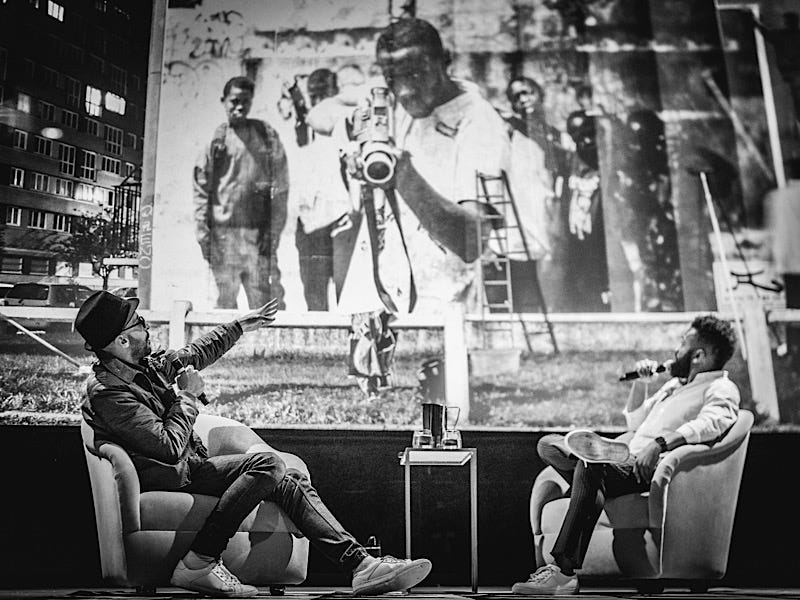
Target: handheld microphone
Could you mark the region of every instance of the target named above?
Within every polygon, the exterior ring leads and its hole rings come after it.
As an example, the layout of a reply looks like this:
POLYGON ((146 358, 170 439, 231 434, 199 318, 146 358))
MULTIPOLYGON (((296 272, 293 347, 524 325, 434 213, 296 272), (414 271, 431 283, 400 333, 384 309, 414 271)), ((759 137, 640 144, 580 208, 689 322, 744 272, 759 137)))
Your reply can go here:
MULTIPOLYGON (((174 357, 171 361, 172 366, 176 371, 176 375, 179 375, 185 371, 186 367, 183 365, 178 357, 174 357)), ((204 392, 201 392, 197 397, 204 405, 208 405, 209 402, 204 392)))
MULTIPOLYGON (((640 378, 640 374, 636 371, 629 371, 620 376, 619 381, 628 381, 635 380, 640 378)), ((670 365, 672 361, 668 361, 659 364, 656 368, 654 372, 659 373, 666 371, 670 365)))

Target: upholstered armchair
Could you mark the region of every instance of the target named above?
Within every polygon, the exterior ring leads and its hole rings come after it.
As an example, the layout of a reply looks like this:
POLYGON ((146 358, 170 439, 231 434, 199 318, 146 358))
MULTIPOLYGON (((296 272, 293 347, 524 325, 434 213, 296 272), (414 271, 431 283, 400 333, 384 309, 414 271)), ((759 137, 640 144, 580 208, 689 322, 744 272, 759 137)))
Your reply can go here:
MULTIPOLYGON (((686 445, 668 452, 657 466, 649 492, 625 495, 608 501, 595 529, 579 577, 629 578, 635 580, 640 590, 654 592, 663 591, 663 580, 687 580, 692 591, 706 590, 709 582, 724 577, 740 484, 753 416, 748 410, 741 410, 737 420, 721 439, 713 445, 686 445)), ((551 553, 569 503, 569 484, 551 467, 547 467, 537 477, 533 485, 530 502, 530 520, 533 534, 537 567, 553 561, 551 553)))
MULTIPOLYGON (((216 497, 180 492, 140 491, 138 475, 128 454, 118 445, 111 443, 96 445, 91 427, 82 419, 81 432, 93 496, 103 579, 110 583, 152 590, 158 586, 169 586, 170 575, 178 561, 187 551, 197 532, 217 502, 216 497)), ((306 578, 308 555, 308 540, 301 535, 284 511, 272 502, 263 502, 245 520, 231 540, 222 556, 224 564, 244 582, 254 585, 269 586, 274 593, 281 593, 284 585, 300 583, 306 578)), ((245 425, 223 417, 200 414, 194 427, 212 456, 243 452, 275 451, 245 425)), ((307 466, 295 455, 277 452, 288 465, 308 474, 307 466)))

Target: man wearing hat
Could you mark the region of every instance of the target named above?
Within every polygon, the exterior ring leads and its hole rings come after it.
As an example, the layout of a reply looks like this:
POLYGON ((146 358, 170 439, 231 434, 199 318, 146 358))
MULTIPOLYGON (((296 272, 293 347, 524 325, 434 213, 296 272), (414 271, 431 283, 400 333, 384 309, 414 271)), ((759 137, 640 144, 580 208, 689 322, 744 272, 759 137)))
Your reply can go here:
POLYGON ((209 457, 203 443, 193 431, 199 403, 205 401, 203 380, 198 372, 215 361, 234 345, 242 334, 272 324, 277 310, 277 299, 273 299, 259 309, 215 329, 181 349, 152 353, 147 322, 137 312, 138 300, 100 291, 89 297, 78 311, 74 326, 98 358, 87 384, 87 398, 82 407, 84 417, 94 431, 96 443, 116 442, 129 453, 137 471, 142 491, 175 490, 218 496, 219 500, 185 555, 178 563, 170 580, 173 585, 217 597, 250 597, 259 593, 256 587, 243 584, 221 564, 220 555, 243 520, 263 500, 273 501, 290 514, 299 530, 330 560, 353 572, 353 592, 362 596, 404 590, 418 584, 432 569, 428 559, 399 560, 389 556, 374 558, 337 522, 303 473, 287 467, 276 453, 267 452, 209 457))

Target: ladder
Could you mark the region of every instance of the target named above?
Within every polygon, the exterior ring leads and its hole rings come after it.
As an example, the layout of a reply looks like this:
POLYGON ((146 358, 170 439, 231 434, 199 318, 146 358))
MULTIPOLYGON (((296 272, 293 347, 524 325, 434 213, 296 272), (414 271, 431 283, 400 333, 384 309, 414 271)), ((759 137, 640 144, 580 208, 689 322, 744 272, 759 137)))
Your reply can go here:
POLYGON ((478 236, 481 244, 479 259, 476 263, 476 279, 482 283, 479 294, 481 307, 483 346, 488 349, 493 333, 508 336, 513 347, 514 319, 520 324, 528 351, 533 353, 530 336, 536 334, 548 334, 555 354, 560 353, 538 277, 538 267, 531 254, 529 242, 520 224, 519 212, 513 197, 506 172, 502 171, 498 177, 476 172, 476 198, 484 203, 488 213, 489 232, 478 236), (514 305, 511 269, 512 261, 523 261, 533 266, 529 273, 537 304, 543 317, 544 327, 531 329, 514 305), (502 320, 487 319, 487 314, 508 314, 510 318, 502 320), (509 239, 516 235, 522 244, 513 249, 509 244, 509 239))

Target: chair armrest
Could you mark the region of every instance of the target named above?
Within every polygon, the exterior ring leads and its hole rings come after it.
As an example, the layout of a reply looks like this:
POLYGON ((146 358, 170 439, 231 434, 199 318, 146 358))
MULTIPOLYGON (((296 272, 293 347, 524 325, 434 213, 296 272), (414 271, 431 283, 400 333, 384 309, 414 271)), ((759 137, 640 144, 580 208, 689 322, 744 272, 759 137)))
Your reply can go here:
POLYGON ((537 475, 532 488, 530 500, 530 517, 531 529, 534 535, 542 534, 541 521, 541 517, 544 506, 549 502, 566 496, 570 486, 559 473, 549 465, 537 475))
POLYGON ((692 514, 698 514, 709 509, 718 514, 731 505, 735 508, 753 416, 749 411, 742 410, 737 420, 721 440, 712 445, 702 444, 685 445, 665 454, 657 466, 651 485, 649 497, 649 510, 651 527, 664 528, 668 519, 672 521, 683 520, 693 521, 692 514))
POLYGON ((140 484, 138 474, 130 457, 125 450, 116 444, 110 442, 106 442, 101 444, 97 450, 97 455, 102 458, 108 460, 111 464, 118 491, 121 517, 123 530, 126 533, 139 530, 141 526, 140 515, 140 484))
POLYGON ((287 467, 296 469, 310 478, 309 470, 304 461, 295 455, 290 453, 279 451, 265 442, 250 428, 235 420, 220 416, 201 413, 196 419, 194 428, 207 447, 211 456, 240 453, 274 452, 283 460, 287 467))

